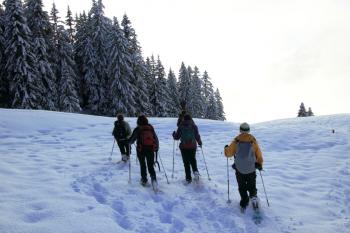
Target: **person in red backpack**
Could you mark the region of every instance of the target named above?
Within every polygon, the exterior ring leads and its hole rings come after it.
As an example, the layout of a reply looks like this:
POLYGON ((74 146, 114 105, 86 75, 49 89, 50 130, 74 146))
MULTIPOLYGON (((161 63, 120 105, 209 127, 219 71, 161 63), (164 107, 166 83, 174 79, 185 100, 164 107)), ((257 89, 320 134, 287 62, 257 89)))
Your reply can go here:
POLYGON ((140 115, 137 120, 137 126, 134 130, 129 140, 129 144, 133 144, 136 140, 137 146, 137 153, 138 159, 140 163, 141 177, 141 184, 146 185, 148 181, 147 179, 146 162, 147 164, 148 171, 150 175, 152 184, 153 186, 157 185, 156 173, 154 168, 154 164, 155 152, 157 152, 159 148, 159 143, 158 138, 152 125, 148 124, 148 120, 145 115, 140 115))
POLYGON ((179 148, 180 148, 184 166, 186 178, 186 180, 188 183, 192 182, 191 167, 194 175, 194 178, 197 182, 199 178, 199 171, 198 173, 197 163, 195 155, 196 155, 197 143, 201 148, 202 142, 198 131, 198 127, 197 127, 189 114, 185 114, 182 122, 180 123, 176 132, 173 132, 173 137, 176 141, 180 139, 180 143, 179 148))

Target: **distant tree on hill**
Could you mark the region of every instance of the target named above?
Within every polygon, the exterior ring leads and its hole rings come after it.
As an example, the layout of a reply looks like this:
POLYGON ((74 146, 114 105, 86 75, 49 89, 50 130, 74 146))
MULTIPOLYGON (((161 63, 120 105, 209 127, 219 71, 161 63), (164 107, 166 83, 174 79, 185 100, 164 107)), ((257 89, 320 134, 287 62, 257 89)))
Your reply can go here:
POLYGON ((303 102, 302 102, 299 109, 298 113, 298 117, 303 117, 314 116, 314 114, 311 109, 311 107, 308 108, 308 111, 306 111, 306 109, 303 102))
POLYGON ((311 109, 311 107, 308 108, 307 116, 314 116, 314 114, 311 109))
POLYGON ((307 115, 307 113, 303 102, 302 102, 299 109, 298 113, 298 117, 306 117, 307 115))

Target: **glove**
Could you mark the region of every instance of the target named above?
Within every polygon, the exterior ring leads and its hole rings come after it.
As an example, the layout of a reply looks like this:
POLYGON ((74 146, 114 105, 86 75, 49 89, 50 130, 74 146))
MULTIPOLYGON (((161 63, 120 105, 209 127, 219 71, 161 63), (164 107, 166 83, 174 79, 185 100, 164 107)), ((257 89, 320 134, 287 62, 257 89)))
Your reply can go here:
POLYGON ((236 169, 235 162, 234 164, 233 162, 232 167, 235 171, 236 169))
POLYGON ((257 163, 255 163, 255 168, 259 170, 260 171, 263 169, 261 164, 257 163))
POLYGON ((173 130, 172 136, 175 137, 176 132, 174 131, 173 130))

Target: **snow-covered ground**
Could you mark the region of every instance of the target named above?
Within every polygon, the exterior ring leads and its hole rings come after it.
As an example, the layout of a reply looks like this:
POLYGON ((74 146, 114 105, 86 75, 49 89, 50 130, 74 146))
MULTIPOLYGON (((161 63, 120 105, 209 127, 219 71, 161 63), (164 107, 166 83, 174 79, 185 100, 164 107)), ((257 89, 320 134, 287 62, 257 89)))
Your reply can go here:
MULTIPOLYGON (((313 232, 350 232, 350 114, 280 120, 252 125, 252 132, 256 137, 262 149, 265 161, 263 176, 270 204, 268 208, 260 177, 257 177, 257 185, 263 211, 264 221, 258 226, 253 223, 250 210, 243 214, 238 209, 239 198, 236 181, 230 168, 230 192, 231 204, 227 204, 227 192, 226 159, 222 154, 223 147, 230 142, 237 133, 238 124, 206 120, 196 120, 204 144, 203 149, 211 180, 208 179, 201 151, 196 154, 201 174, 201 184, 183 185, 184 172, 179 150, 176 150, 174 179, 171 178, 172 170, 173 141, 170 133, 175 129, 176 119, 150 119, 160 139, 160 155, 166 169, 170 184, 167 184, 163 171, 157 173, 161 193, 155 194, 151 188, 139 186, 140 173, 133 148, 131 168, 132 182, 128 183, 128 165, 115 163, 120 160, 119 151, 115 148, 111 161, 108 160, 113 144, 111 133, 113 126, 114 118, 42 111, 14 110, 0 109, 0 233, 72 233, 169 232, 313 232)), ((136 118, 125 119, 134 127, 136 118)))

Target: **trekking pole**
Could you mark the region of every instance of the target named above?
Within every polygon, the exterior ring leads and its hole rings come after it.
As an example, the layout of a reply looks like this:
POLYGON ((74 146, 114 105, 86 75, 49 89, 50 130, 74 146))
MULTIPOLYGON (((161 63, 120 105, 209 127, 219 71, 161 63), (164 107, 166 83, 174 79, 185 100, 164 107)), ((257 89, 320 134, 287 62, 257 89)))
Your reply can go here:
POLYGON ((115 143, 115 140, 113 140, 113 144, 110 156, 108 159, 110 162, 112 160, 112 156, 115 143))
POLYGON ((260 169, 259 171, 261 178, 264 190, 267 203, 268 207, 269 205, 268 197, 267 196, 265 187, 262 175, 260 169))
MULTIPOLYGON (((131 153, 129 150, 129 167, 128 165, 129 169, 129 178, 128 182, 130 185, 131 181, 131 153)), ((129 144, 130 148, 131 148, 131 147, 129 144)))
POLYGON ((167 182, 168 185, 169 183, 169 181, 165 170, 164 167, 160 154, 161 153, 158 154, 158 152, 155 152, 159 155, 159 158, 159 159, 161 163, 162 168, 164 172, 167 182))
POLYGON ((209 175, 208 169, 207 166, 205 159, 205 158, 202 147, 200 147, 202 152, 203 158, 205 165, 206 170, 207 172, 209 182, 211 179, 209 175))
MULTIPOLYGON (((228 156, 227 158, 227 178, 228 192, 227 190, 228 198, 227 203, 231 203, 229 191, 230 190, 229 185, 230 184, 229 177, 229 167, 228 156)), ((221 154, 222 156, 222 151, 221 154)))
POLYGON ((173 157, 172 172, 172 180, 174 177, 174 164, 175 150, 175 138, 173 141, 173 157))

